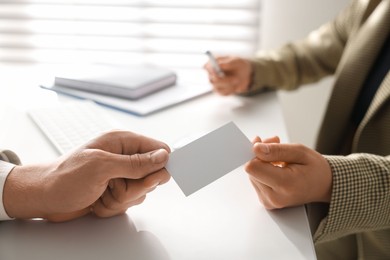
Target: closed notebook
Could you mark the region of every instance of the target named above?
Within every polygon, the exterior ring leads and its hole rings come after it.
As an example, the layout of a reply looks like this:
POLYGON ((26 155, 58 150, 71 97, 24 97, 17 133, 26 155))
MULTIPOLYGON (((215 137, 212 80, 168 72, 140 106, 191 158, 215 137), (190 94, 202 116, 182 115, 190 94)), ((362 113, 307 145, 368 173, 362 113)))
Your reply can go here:
POLYGON ((160 90, 174 85, 177 79, 175 72, 165 68, 152 66, 121 66, 99 65, 92 65, 88 66, 85 66, 73 68, 73 69, 55 77, 54 85, 82 90, 87 92, 96 93, 123 98, 128 99, 138 99, 160 90))

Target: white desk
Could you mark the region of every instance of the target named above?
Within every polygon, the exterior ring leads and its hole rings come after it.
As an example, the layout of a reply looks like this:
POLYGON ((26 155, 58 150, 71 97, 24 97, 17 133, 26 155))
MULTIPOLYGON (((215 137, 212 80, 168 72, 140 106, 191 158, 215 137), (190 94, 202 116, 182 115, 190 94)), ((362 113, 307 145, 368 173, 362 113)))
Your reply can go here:
MULTIPOLYGON (((173 180, 152 192, 143 204, 130 208, 126 215, 104 220, 89 217, 62 224, 54 224, 41 221, 12 221, 0 223, 0 259, 8 260, 19 259, 120 259, 222 260, 237 259, 243 260, 262 259, 316 259, 306 217, 303 207, 272 211, 266 211, 259 202, 245 172, 241 167, 192 195, 186 198, 173 180)), ((235 97, 222 97, 212 94, 188 102, 144 118, 137 117, 112 110, 107 110, 115 119, 119 121, 129 130, 159 139, 171 144, 186 136, 212 130, 229 121, 234 121, 251 140, 256 134, 265 137, 279 135, 283 141, 288 140, 281 110, 275 93, 268 93, 263 95, 251 98, 235 97)), ((56 94, 37 88, 42 76, 50 74, 51 67, 0 66, 0 118, 2 127, 0 129, 0 147, 11 149, 18 153, 24 163, 38 162, 53 159, 58 155, 41 133, 32 123, 24 112, 26 108, 46 104, 67 101, 64 97, 58 98, 56 94), (34 152, 39 146, 39 153, 34 152)))

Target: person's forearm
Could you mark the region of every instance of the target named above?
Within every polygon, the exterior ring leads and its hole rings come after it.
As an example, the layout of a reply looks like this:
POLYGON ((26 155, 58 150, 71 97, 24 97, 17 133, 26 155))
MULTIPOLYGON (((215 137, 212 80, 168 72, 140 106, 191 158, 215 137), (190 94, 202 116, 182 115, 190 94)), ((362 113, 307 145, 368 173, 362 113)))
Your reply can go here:
POLYGON ((355 17, 356 4, 352 3, 352 8, 348 8, 343 11, 332 21, 325 24, 309 34, 306 38, 286 44, 277 49, 271 50, 261 50, 253 57, 252 62, 254 67, 253 82, 251 91, 261 88, 267 87, 275 89, 291 90, 295 89, 304 84, 312 83, 317 81, 328 75, 335 73, 339 62, 343 54, 344 48, 349 36, 351 28, 353 28, 352 24, 357 21, 355 17))
POLYGON ((278 49, 266 51, 259 51, 252 61, 254 69, 252 89, 267 87, 285 90, 293 90, 304 84, 312 83, 317 81, 328 75, 333 74, 335 71, 343 51, 343 44, 339 42, 334 27, 334 23, 329 23, 311 33, 306 39, 289 43, 278 49))
POLYGON ((31 166, 16 166, 8 176, 4 186, 3 197, 4 208, 9 216, 15 218, 24 219, 44 217, 43 205, 40 205, 43 199, 39 199, 44 195, 44 186, 38 185, 37 180, 38 180, 37 176, 41 175, 43 170, 47 168, 45 165, 35 165, 31 166))

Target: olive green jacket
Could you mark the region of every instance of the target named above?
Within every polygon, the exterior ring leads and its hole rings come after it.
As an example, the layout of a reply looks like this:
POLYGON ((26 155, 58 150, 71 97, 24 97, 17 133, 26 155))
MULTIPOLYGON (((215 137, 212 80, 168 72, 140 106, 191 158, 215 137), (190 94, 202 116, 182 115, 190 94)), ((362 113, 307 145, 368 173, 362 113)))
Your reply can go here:
POLYGON ((390 30, 390 0, 355 0, 332 21, 322 26, 303 40, 291 43, 273 51, 260 51, 253 60, 254 69, 253 84, 250 92, 255 92, 266 86, 275 89, 292 90, 304 84, 314 82, 328 75, 335 75, 335 81, 333 89, 317 140, 317 150, 325 155, 332 168, 333 180, 332 196, 330 204, 307 204, 307 210, 318 259, 390 259, 390 71, 386 75, 361 123, 357 128, 353 128, 350 118, 358 95, 365 79, 390 30))

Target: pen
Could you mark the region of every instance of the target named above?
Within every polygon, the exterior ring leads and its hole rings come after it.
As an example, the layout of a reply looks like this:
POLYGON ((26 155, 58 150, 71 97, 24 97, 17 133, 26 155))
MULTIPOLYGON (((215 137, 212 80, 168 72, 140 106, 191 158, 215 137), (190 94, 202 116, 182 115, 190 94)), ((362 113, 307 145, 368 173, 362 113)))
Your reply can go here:
POLYGON ((207 51, 204 53, 208 56, 212 66, 214 70, 219 77, 224 77, 225 75, 225 74, 220 67, 217 62, 215 58, 211 52, 209 51, 207 51))

